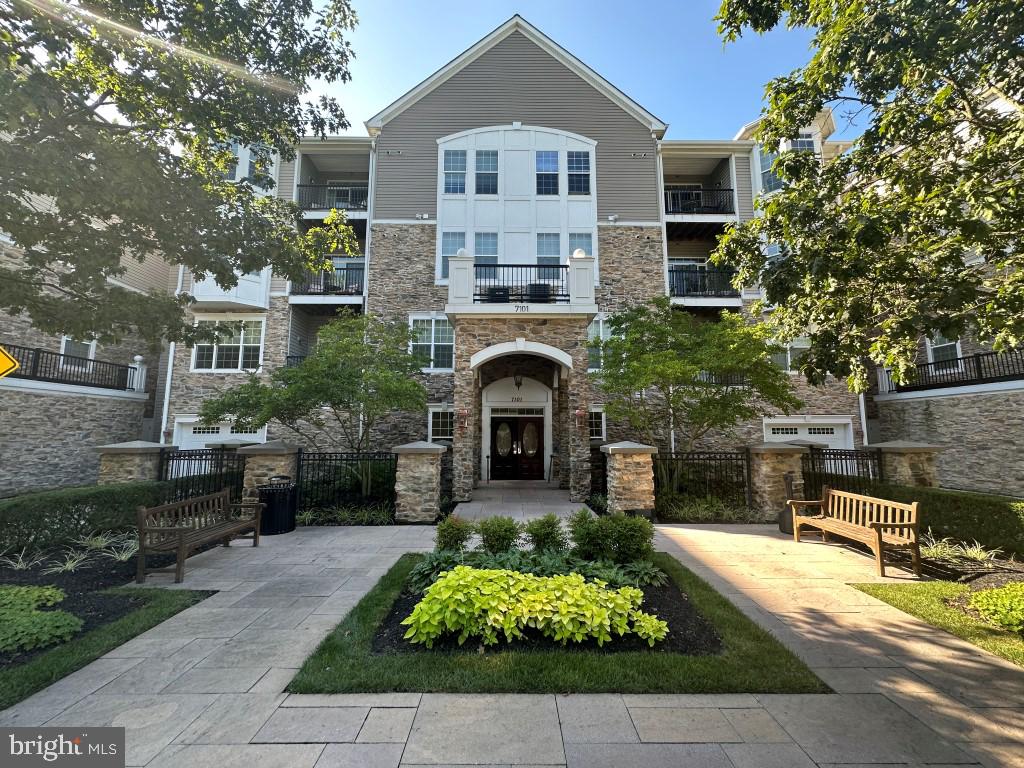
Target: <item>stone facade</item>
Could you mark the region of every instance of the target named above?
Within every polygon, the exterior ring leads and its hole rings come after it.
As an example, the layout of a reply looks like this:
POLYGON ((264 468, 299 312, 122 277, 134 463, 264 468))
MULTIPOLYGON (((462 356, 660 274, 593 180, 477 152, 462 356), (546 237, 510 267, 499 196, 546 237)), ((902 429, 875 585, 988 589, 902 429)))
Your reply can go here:
POLYGON ((438 517, 440 513, 442 458, 447 449, 443 446, 421 441, 395 447, 393 451, 397 454, 396 481, 396 521, 400 523, 433 523, 438 517))
POLYGON ((99 470, 97 482, 100 485, 155 480, 159 479, 160 456, 162 447, 160 444, 143 441, 132 441, 130 442, 102 446, 96 449, 99 454, 99 470))
POLYGON ((750 447, 750 474, 752 510, 763 521, 774 521, 780 513, 785 511, 788 492, 786 485, 786 476, 791 473, 791 478, 802 483, 801 456, 808 452, 807 448, 782 444, 763 443, 750 447))
POLYGON ((248 499, 258 498, 257 486, 269 483, 272 476, 288 476, 294 480, 297 476, 297 447, 282 441, 272 441, 264 444, 239 448, 238 453, 246 457, 243 485, 243 496, 248 499))
POLYGON ((664 296, 666 288, 663 237, 663 229, 659 226, 647 226, 605 225, 598 225, 598 263, 599 285, 596 292, 597 302, 602 312, 613 313, 632 305, 646 302, 657 296, 664 296))
POLYGON ((97 482, 100 462, 94 447, 99 445, 129 441, 140 438, 146 402, 142 397, 128 395, 90 396, 52 391, 31 391, 0 384, 0 497, 41 489, 92 484, 97 482))
POLYGON ((893 441, 873 446, 881 451, 882 467, 883 476, 887 482, 907 486, 920 486, 933 487, 937 485, 936 457, 941 453, 941 447, 902 441, 893 441))
POLYGON ((914 398, 878 400, 880 438, 884 441, 905 440, 942 446, 944 450, 936 457, 935 470, 939 486, 974 491, 1024 495, 1024 457, 1018 447, 1024 431, 1024 388, 1020 389, 973 394, 946 395, 940 390, 933 390, 914 398))
POLYGON ((645 514, 653 513, 655 501, 655 493, 652 457, 658 451, 655 447, 629 442, 620 442, 602 446, 601 450, 607 457, 607 490, 608 512, 615 513, 637 512, 645 514))

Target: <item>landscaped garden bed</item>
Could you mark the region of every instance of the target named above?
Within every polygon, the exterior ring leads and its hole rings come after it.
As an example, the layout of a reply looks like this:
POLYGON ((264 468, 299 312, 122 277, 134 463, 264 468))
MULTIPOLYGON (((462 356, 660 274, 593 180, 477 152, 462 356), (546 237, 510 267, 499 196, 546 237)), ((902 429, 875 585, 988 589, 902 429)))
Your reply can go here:
POLYGON ((583 512, 570 520, 571 547, 555 517, 530 522, 524 547, 520 528, 511 520, 493 517, 476 528, 453 517, 438 527, 438 552, 404 555, 338 626, 307 661, 288 689, 297 693, 381 692, 385 691, 710 693, 715 692, 828 692, 828 688, 787 649, 671 556, 651 551, 653 529, 646 520, 612 515, 596 519, 583 512), (479 549, 466 548, 474 534, 479 534, 479 549))

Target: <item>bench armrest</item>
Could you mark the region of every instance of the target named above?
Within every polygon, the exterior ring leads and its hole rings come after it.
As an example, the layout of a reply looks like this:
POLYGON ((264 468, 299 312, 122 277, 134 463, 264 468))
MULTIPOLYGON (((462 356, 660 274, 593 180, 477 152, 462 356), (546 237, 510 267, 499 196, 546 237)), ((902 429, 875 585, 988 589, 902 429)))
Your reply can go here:
POLYGON ((801 500, 789 499, 786 503, 789 507, 806 506, 821 506, 823 502, 820 500, 801 500))

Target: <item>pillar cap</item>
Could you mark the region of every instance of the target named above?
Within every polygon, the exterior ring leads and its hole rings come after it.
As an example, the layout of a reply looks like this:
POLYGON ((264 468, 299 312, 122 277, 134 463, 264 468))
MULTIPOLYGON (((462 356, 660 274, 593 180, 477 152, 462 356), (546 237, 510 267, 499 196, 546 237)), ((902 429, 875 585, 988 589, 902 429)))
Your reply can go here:
POLYGON ((424 441, 418 441, 410 443, 396 446, 391 449, 394 454, 404 455, 421 454, 443 454, 448 450, 447 446, 424 441))
POLYGON ((171 446, 153 442, 140 440, 134 440, 125 442, 105 445, 95 447, 94 450, 102 454, 136 454, 157 453, 165 448, 175 450, 177 446, 171 446))
POLYGON ((657 454, 659 449, 655 446, 647 445, 631 441, 622 441, 603 445, 600 448, 601 453, 621 455, 657 454))
POLYGON ((237 454, 248 455, 280 455, 296 453, 298 451, 298 447, 281 440, 268 441, 270 442, 249 445, 242 447, 237 450, 237 454))
POLYGON ((795 454, 810 453, 810 448, 804 445, 798 445, 790 443, 778 442, 766 442, 744 447, 752 453, 770 453, 795 454))
POLYGON ((868 448, 878 449, 884 452, 901 453, 922 453, 937 452, 945 450, 945 446, 918 442, 898 440, 870 444, 868 448))

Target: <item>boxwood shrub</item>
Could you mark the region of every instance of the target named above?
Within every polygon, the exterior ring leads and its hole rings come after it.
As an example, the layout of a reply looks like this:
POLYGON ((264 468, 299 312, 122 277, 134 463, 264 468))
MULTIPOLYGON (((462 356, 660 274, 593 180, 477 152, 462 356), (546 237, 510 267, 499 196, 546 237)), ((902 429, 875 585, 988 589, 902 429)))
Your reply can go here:
POLYGON ((977 541, 989 549, 998 548, 1006 555, 1024 556, 1024 499, 927 487, 915 487, 881 484, 873 487, 871 495, 903 502, 920 501, 921 532, 931 529, 936 536, 949 537, 964 542, 977 541))
POLYGON ((60 545, 75 537, 98 531, 121 531, 134 528, 136 511, 139 506, 154 506, 161 503, 166 483, 153 481, 69 488, 27 494, 0 500, 0 551, 40 550, 60 545))

